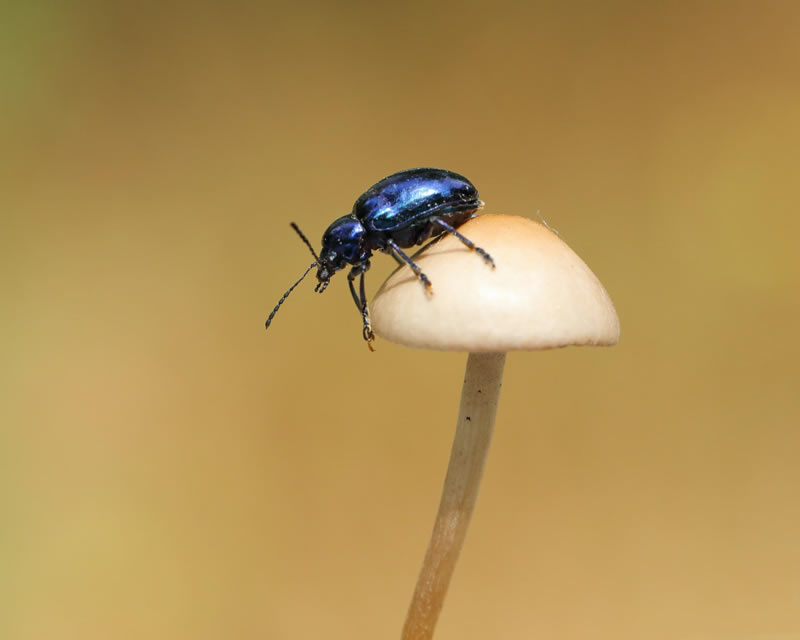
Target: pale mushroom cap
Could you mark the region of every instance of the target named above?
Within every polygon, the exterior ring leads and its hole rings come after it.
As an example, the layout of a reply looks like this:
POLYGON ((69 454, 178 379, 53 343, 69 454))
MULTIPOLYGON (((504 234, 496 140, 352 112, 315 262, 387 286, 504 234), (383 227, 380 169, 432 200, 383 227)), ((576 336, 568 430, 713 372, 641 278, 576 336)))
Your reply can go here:
POLYGON ((432 289, 428 292, 407 266, 398 269, 383 284, 370 305, 372 326, 377 335, 392 342, 420 348, 477 352, 544 349, 573 345, 612 345, 618 342, 620 330, 618 315, 604 287, 586 265, 558 236, 543 225, 525 218, 502 215, 481 215, 458 227, 460 232, 492 256, 496 265, 494 269, 456 238, 448 235, 415 256, 414 260, 431 281, 432 289))

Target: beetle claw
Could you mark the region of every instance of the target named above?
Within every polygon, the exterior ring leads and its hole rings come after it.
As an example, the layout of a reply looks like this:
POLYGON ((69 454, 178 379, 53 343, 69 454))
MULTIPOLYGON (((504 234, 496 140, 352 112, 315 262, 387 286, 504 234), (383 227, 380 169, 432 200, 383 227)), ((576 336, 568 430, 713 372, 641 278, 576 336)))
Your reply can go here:
POLYGON ((371 328, 368 320, 365 316, 365 323, 362 329, 362 337, 366 342, 368 347, 371 352, 374 352, 375 350, 371 343, 375 340, 375 335, 371 328))

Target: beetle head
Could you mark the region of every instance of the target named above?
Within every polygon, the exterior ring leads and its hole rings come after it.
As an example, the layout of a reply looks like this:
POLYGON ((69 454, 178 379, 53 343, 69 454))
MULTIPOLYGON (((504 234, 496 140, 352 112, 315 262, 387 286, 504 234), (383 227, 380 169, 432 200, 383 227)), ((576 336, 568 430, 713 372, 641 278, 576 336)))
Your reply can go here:
POLYGON ((323 236, 321 256, 317 255, 309 241, 296 224, 292 221, 291 226, 310 250, 315 259, 300 278, 285 292, 267 318, 266 327, 268 328, 279 309, 291 293, 315 266, 317 269, 318 282, 314 291, 322 292, 326 289, 333 274, 343 268, 346 264, 357 265, 366 261, 369 256, 364 242, 366 231, 358 219, 352 214, 338 219, 331 224, 323 236))

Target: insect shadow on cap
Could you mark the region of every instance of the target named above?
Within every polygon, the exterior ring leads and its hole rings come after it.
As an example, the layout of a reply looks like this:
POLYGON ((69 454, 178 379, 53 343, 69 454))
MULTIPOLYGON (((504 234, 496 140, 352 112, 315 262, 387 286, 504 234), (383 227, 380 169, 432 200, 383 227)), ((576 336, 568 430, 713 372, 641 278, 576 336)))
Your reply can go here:
POLYGON ((335 273, 349 266, 348 281, 350 293, 362 317, 362 335, 371 351, 374 337, 370 322, 364 278, 375 250, 391 255, 398 263, 407 265, 430 294, 432 285, 428 277, 403 250, 426 242, 444 234, 453 235, 470 250, 480 255, 489 266, 495 266, 491 256, 460 233, 457 228, 474 216, 483 205, 473 184, 462 175, 444 169, 418 168, 395 173, 377 182, 356 200, 351 213, 334 220, 323 235, 321 251, 318 256, 307 238, 293 221, 291 226, 310 250, 315 259, 297 282, 284 293, 266 321, 267 329, 281 305, 313 268, 317 267, 315 292, 323 293, 335 273), (357 292, 354 282, 357 277, 360 281, 357 292))

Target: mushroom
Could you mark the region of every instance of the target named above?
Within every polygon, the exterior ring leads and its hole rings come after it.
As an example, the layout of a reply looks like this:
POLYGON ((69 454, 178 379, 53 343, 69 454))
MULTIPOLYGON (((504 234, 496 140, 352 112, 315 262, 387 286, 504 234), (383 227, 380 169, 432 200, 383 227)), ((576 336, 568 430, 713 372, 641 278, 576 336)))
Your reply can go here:
POLYGON ((494 257, 496 268, 492 269, 455 238, 448 235, 421 250, 413 259, 433 283, 433 292, 427 292, 407 266, 397 269, 382 285, 371 304, 372 327, 377 335, 392 342, 418 348, 468 352, 457 427, 438 513, 430 542, 403 629, 402 640, 431 639, 473 511, 492 434, 507 351, 548 349, 570 345, 614 345, 619 339, 619 321, 613 305, 601 283, 580 258, 548 227, 521 217, 501 215, 481 215, 459 227, 459 231, 494 257))

